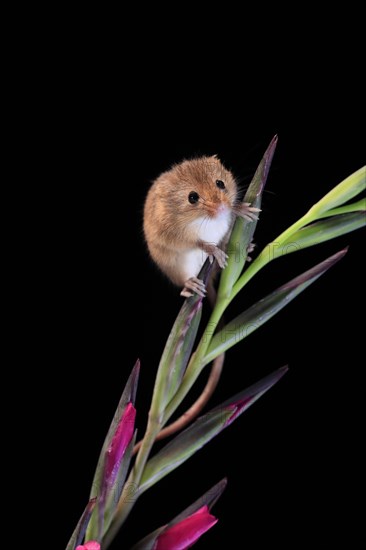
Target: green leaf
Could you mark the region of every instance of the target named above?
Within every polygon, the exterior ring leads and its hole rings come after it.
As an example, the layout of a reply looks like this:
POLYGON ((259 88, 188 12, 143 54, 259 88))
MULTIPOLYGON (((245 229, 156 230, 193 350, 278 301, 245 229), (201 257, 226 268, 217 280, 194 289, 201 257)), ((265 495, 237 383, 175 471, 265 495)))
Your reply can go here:
POLYGON ((197 419, 192 425, 178 435, 159 452, 147 462, 141 479, 141 483, 139 489, 139 494, 141 494, 183 463, 237 418, 252 404, 282 377, 288 368, 283 368, 276 371, 233 397, 223 404, 197 419))
POLYGON ((125 387, 112 421, 102 447, 93 481, 90 495, 93 497, 100 495, 101 482, 101 478, 104 466, 104 460, 105 454, 111 442, 126 406, 130 402, 134 403, 135 400, 140 368, 140 361, 137 360, 125 387))
POLYGON ((354 203, 352 203, 339 207, 335 208, 323 213, 319 218, 321 219, 321 218, 333 216, 341 214, 349 213, 354 212, 359 212, 363 211, 365 214, 366 208, 366 198, 363 198, 358 201, 354 203))
POLYGON ((89 522, 92 513, 96 503, 97 498, 92 498, 88 503, 74 531, 67 545, 66 550, 75 550, 76 546, 80 545, 84 538, 85 532, 89 522))
POLYGON ((145 537, 135 545, 131 550, 153 550, 155 542, 159 535, 168 528, 176 524, 190 516, 207 504, 209 511, 219 498, 226 487, 228 479, 224 478, 196 501, 182 512, 166 525, 159 528, 145 537))
MULTIPOLYGON (((309 211, 269 243, 243 273, 234 286, 229 299, 225 305, 226 306, 245 285, 265 266, 275 258, 281 255, 284 243, 294 243, 293 235, 319 219, 331 216, 363 210, 365 207, 364 199, 348 205, 343 205, 344 202, 349 200, 354 196, 358 194, 365 189, 366 181, 366 168, 362 167, 334 188, 317 203, 311 207, 309 211)), ((291 251, 297 250, 296 245, 291 251)))
POLYGON ((348 214, 342 214, 330 217, 306 226, 293 234, 289 239, 283 242, 281 247, 273 247, 276 257, 285 255, 292 252, 325 242, 358 229, 366 225, 366 218, 364 212, 353 212, 348 214))
MULTIPOLYGON (((233 286, 237 280, 246 262, 248 247, 252 240, 257 224, 257 220, 251 221, 237 217, 231 235, 227 248, 227 252, 229 256, 226 268, 222 271, 220 279, 220 284, 218 293, 219 297, 229 295, 233 286)), ((263 157, 257 169, 242 202, 249 202, 253 207, 260 208, 261 206, 262 195, 266 183, 269 171, 278 140, 277 136, 274 136, 263 157)))
POLYGON ((309 215, 312 215, 314 220, 323 213, 338 206, 342 205, 366 189, 366 166, 364 166, 349 176, 334 188, 312 207, 309 211, 309 215))
POLYGON ((210 363, 214 358, 223 353, 253 332, 270 319, 290 302, 345 255, 348 250, 342 250, 279 288, 249 308, 229 323, 220 331, 214 335, 211 342, 206 355, 203 360, 204 364, 210 363))
MULTIPOLYGON (((161 358, 155 384, 150 414, 156 418, 160 419, 167 403, 171 400, 178 388, 185 371, 193 346, 196 336, 202 312, 202 297, 196 294, 185 300, 170 333, 161 358)), ((198 277, 206 282, 212 267, 208 259, 207 259, 198 277)))

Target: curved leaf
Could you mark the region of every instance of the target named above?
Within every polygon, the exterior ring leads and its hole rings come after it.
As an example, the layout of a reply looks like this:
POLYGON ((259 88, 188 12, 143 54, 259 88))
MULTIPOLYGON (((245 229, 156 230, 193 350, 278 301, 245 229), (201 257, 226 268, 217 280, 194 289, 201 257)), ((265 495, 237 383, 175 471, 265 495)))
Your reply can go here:
POLYGON ((354 212, 362 212, 360 211, 366 212, 366 196, 358 201, 341 206, 335 208, 325 212, 319 216, 319 219, 332 216, 354 212))
POLYGON ((318 217, 323 213, 338 206, 343 204, 366 189, 366 166, 364 166, 349 176, 335 187, 328 193, 309 210, 309 214, 315 217, 313 219, 318 217))
POLYGON ((139 491, 140 496, 146 490, 179 466, 183 463, 237 418, 282 377, 288 369, 285 367, 276 371, 233 397, 223 404, 197 419, 192 425, 178 435, 159 452, 147 462, 141 480, 139 491))
POLYGON ((346 254, 347 250, 342 250, 279 288, 249 308, 225 326, 217 333, 213 337, 203 361, 206 364, 210 363, 214 358, 220 355, 246 337, 260 327, 294 299, 298 295, 337 262, 346 254))
POLYGON ((274 252, 277 257, 312 246, 316 245, 356 230, 366 225, 366 221, 365 212, 352 212, 338 215, 323 219, 306 226, 293 234, 287 240, 283 242, 281 247, 273 247, 274 252))

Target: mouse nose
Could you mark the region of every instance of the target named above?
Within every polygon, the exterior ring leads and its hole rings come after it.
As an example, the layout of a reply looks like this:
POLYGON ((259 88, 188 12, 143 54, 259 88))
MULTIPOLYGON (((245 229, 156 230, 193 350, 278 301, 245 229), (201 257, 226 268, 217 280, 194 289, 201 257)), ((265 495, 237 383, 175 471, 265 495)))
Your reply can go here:
POLYGON ((226 206, 224 204, 220 203, 217 207, 217 211, 216 209, 217 215, 219 215, 225 212, 226 210, 226 206))
POLYGON ((206 201, 205 203, 205 207, 207 212, 209 216, 214 217, 220 216, 221 215, 226 211, 227 207, 220 201, 212 200, 214 201, 206 201))

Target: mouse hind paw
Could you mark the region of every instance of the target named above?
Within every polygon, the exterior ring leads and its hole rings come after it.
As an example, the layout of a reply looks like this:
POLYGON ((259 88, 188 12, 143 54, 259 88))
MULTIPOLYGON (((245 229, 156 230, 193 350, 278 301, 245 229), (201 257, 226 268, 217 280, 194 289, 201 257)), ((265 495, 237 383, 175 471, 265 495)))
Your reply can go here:
POLYGON ((189 297, 194 296, 192 295, 197 294, 202 297, 205 297, 207 291, 204 282, 196 277, 190 277, 185 283, 185 285, 183 289, 180 294, 180 295, 188 298, 189 297))

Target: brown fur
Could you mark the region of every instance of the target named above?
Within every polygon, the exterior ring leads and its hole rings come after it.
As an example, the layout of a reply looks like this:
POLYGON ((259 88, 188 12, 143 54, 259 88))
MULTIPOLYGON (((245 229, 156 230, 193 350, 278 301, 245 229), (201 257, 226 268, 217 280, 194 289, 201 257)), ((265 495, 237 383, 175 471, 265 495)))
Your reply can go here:
POLYGON ((201 217, 214 217, 220 205, 225 204, 233 213, 237 203, 237 185, 231 172, 224 167, 217 157, 209 157, 205 156, 189 160, 185 160, 160 175, 155 181, 149 191, 146 200, 144 210, 144 232, 149 251, 154 261, 173 283, 181 286, 185 284, 184 274, 179 268, 178 256, 183 252, 197 247, 205 250, 204 243, 200 243, 194 230, 190 227, 190 223, 201 217), (187 197, 191 191, 199 194, 200 198, 197 204, 190 204, 187 197), (225 183, 226 189, 222 190, 217 187, 216 180, 221 180, 225 183))

